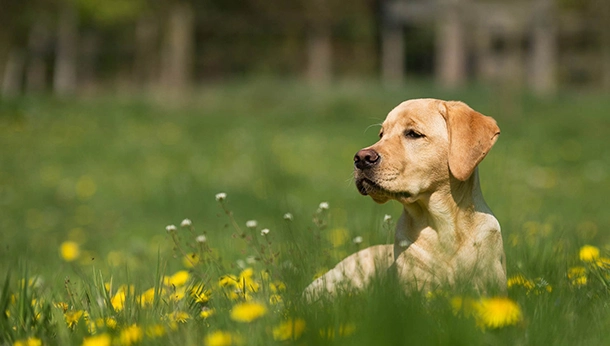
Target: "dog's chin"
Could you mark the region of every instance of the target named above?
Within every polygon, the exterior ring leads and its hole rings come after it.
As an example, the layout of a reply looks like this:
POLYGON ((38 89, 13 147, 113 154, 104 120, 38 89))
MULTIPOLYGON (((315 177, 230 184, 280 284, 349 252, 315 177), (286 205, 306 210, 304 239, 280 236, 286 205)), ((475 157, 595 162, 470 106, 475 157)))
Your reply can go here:
POLYGON ((374 201, 381 204, 387 202, 391 197, 391 193, 382 188, 380 185, 371 180, 367 178, 358 178, 356 181, 356 186, 358 190, 361 194, 365 196, 367 195, 371 197, 374 201))

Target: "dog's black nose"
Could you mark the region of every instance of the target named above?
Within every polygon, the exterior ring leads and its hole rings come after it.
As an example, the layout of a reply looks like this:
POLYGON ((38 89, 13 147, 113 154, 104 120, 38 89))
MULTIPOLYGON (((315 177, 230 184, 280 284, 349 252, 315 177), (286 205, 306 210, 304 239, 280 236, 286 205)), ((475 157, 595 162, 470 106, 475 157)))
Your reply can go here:
POLYGON ((364 169, 369 168, 377 164, 380 160, 380 156, 375 150, 369 149, 362 149, 358 151, 354 157, 354 163, 357 169, 364 169))

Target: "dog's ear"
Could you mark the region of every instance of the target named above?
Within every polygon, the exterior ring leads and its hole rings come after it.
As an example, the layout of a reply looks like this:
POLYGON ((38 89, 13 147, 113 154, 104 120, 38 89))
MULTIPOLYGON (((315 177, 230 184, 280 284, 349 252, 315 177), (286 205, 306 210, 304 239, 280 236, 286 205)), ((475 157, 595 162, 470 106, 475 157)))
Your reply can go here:
POLYGON ((446 102, 442 102, 439 110, 445 119, 447 125, 449 137, 449 149, 448 160, 449 168, 454 177, 462 181, 467 180, 474 171, 476 167, 483 159, 497 140, 500 130, 493 118, 484 115, 474 110, 464 103, 456 101, 450 101, 446 102))

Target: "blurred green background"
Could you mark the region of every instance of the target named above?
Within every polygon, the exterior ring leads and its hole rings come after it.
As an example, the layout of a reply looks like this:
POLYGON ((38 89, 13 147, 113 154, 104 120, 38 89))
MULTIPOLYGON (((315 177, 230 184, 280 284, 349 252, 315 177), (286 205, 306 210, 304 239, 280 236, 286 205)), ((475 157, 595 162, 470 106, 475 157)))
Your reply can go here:
MULTIPOLYGON (((164 227, 190 217, 199 233, 205 232, 229 264, 243 258, 243 244, 232 238, 227 218, 213 196, 221 191, 228 194, 227 202, 241 226, 253 219, 281 240, 287 228, 282 216, 287 212, 293 213, 295 229, 306 238, 319 202, 330 203, 330 232, 338 229, 343 239, 326 261, 326 267, 357 248, 350 240, 359 235, 364 238, 363 246, 391 241, 392 234, 381 227, 385 213, 397 218, 402 210, 397 203, 378 205, 357 193, 352 180, 352 156, 359 149, 377 141, 377 126, 391 108, 405 99, 430 96, 463 100, 479 111, 497 119, 503 134, 480 168, 484 196, 502 225, 510 273, 524 271, 532 275, 543 275, 553 253, 570 251, 587 242, 607 246, 610 220, 606 205, 610 155, 607 150, 610 102, 606 95, 567 93, 543 100, 518 92, 474 87, 452 92, 439 90, 429 83, 419 82, 410 87, 385 89, 370 83, 350 83, 324 89, 312 89, 298 82, 260 81, 220 85, 196 91, 197 96, 175 104, 145 97, 119 96, 63 100, 46 97, 25 97, 2 101, 0 108, 0 218, 3 271, 26 259, 38 272, 61 276, 58 245, 65 240, 77 241, 86 252, 80 260, 105 269, 113 266, 143 269, 155 262, 159 249, 165 257, 172 252, 164 227)), ((320 269, 313 264, 299 263, 306 277, 320 269)), ((322 248, 311 248, 311 254, 322 253, 322 248)))
POLYGON ((391 233, 381 225, 385 214, 397 217, 401 207, 391 203, 381 206, 357 194, 352 181, 352 154, 376 140, 377 126, 391 109, 403 100, 420 97, 462 100, 480 112, 498 119, 503 134, 481 167, 483 192, 503 227, 510 271, 528 270, 537 276, 557 251, 569 251, 586 242, 606 245, 609 214, 605 212, 608 186, 610 87, 610 10, 605 0, 467 1, 438 1, 362 0, 353 1, 327 0, 294 1, 222 0, 198 1, 176 0, 39 0, 4 2, 0 14, 0 244, 1 272, 25 260, 38 271, 60 276, 58 246, 66 240, 76 241, 85 252, 80 260, 100 267, 143 268, 172 248, 163 228, 187 217, 221 249, 228 263, 244 258, 243 244, 235 244, 226 216, 213 197, 220 192, 228 193, 228 204, 240 225, 253 218, 284 241, 297 242, 281 216, 292 212, 297 237, 307 237, 319 202, 329 202, 331 219, 325 241, 334 251, 312 245, 312 257, 322 262, 302 267, 304 280, 359 247, 350 240, 362 235, 363 246, 390 241, 391 233))

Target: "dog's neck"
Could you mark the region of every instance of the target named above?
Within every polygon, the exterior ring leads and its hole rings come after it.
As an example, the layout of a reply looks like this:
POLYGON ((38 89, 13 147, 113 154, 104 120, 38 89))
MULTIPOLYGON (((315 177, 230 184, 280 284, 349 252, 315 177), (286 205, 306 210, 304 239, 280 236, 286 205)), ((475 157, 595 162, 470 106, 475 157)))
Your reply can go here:
POLYGON ((466 242, 477 235, 472 234, 472 230, 476 229, 476 213, 492 214, 483 199, 479 183, 478 170, 476 169, 467 181, 460 181, 451 176, 449 183, 430 194, 423 196, 413 203, 403 203, 404 211, 397 225, 395 243, 395 258, 406 248, 415 243, 424 250, 432 250, 436 253, 440 252, 452 255, 466 242))

